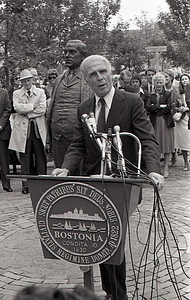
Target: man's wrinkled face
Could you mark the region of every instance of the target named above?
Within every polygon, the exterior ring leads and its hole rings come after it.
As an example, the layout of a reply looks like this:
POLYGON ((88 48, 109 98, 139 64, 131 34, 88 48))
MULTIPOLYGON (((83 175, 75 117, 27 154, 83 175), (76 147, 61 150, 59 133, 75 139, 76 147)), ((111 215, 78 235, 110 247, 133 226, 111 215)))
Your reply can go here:
POLYGON ((97 59, 92 59, 85 65, 84 76, 89 85, 95 93, 97 95, 100 97, 104 97, 105 96, 109 93, 111 89, 113 84, 112 79, 111 69, 109 64, 106 64, 106 62, 100 58, 95 58, 97 59))
POLYGON ((66 66, 71 69, 75 69, 75 68, 79 67, 84 57, 82 53, 77 49, 77 45, 68 43, 65 47, 64 51, 65 59, 66 66))
POLYGON ((33 80, 33 78, 27 78, 22 80, 21 79, 21 83, 23 87, 27 90, 30 90, 32 86, 33 80))

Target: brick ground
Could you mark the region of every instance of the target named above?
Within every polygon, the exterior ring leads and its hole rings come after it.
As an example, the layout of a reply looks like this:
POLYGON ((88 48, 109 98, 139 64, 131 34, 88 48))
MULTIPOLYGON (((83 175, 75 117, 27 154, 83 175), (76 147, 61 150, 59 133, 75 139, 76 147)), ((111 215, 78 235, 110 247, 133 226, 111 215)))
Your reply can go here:
MULTIPOLYGON (((130 241, 127 234, 126 250, 127 262, 127 282, 129 299, 132 299, 135 289, 135 277, 138 278, 138 294, 136 293, 133 299, 157 299, 161 300, 190 299, 190 279, 186 276, 190 276, 190 228, 189 224, 190 210, 190 195, 189 191, 190 179, 190 171, 184 172, 183 169, 182 157, 178 156, 176 167, 170 167, 170 176, 166 181, 165 187, 160 193, 162 201, 166 214, 162 211, 163 222, 166 228, 166 234, 169 247, 164 256, 163 234, 161 228, 161 224, 158 220, 156 211, 151 232, 150 247, 149 252, 144 246, 151 223, 153 200, 153 189, 144 189, 143 194, 143 201, 139 206, 139 210, 134 212, 130 220, 130 241), (158 245, 156 249, 156 261, 158 264, 155 270, 155 278, 152 285, 153 267, 153 241, 155 237, 158 245), (134 272, 130 260, 129 244, 131 246, 133 255, 134 267, 134 272), (142 261, 142 265, 138 277, 139 264, 144 250, 145 255, 142 261), (167 261, 171 275, 170 279, 166 265, 167 261), (179 289, 179 296, 177 297, 174 287, 179 289), (147 263, 146 272, 144 266, 145 258, 147 263), (141 297, 143 289, 144 286, 144 298, 141 297), (155 230, 156 225, 156 235, 154 234, 155 230)), ((0 260, 0 300, 12 300, 14 296, 22 287, 30 285, 51 285, 65 289, 71 289, 77 284, 83 284, 83 274, 78 267, 59 260, 48 260, 43 258, 30 199, 29 195, 21 195, 21 183, 17 180, 11 180, 14 193, 6 193, 0 189, 0 199, 1 203, 0 214, 0 247, 1 251, 0 260)), ((104 293, 101 288, 100 276, 98 266, 94 266, 94 280, 95 292, 103 300, 104 293)), ((48 169, 50 173, 51 163, 48 169)))

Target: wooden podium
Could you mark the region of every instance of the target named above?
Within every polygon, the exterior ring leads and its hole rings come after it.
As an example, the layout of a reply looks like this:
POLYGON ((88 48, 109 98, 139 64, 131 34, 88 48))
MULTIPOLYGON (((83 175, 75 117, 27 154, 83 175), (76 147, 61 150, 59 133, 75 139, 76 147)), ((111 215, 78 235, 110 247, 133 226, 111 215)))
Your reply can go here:
POLYGON ((19 176, 10 176, 13 178, 27 178, 29 188, 36 221, 39 233, 44 257, 51 259, 61 259, 71 263, 78 264, 84 272, 84 285, 94 291, 93 278, 93 265, 102 263, 119 265, 123 260, 127 227, 130 216, 136 208, 138 204, 142 185, 148 183, 144 180, 140 179, 125 179, 106 177, 84 177, 74 176, 62 177, 21 175, 19 176))

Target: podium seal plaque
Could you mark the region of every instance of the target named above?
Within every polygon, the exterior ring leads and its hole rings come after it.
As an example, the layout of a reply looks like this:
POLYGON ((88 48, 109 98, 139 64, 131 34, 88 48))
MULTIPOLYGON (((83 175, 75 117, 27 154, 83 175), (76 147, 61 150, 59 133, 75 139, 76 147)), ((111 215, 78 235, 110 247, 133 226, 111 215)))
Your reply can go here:
POLYGON ((36 220, 41 240, 45 247, 57 258, 65 260, 72 263, 84 266, 90 266, 102 263, 111 258, 117 250, 121 241, 122 229, 122 225, 120 216, 115 206, 109 198, 101 191, 95 187, 85 183, 75 182, 67 182, 57 184, 46 191, 41 197, 38 202, 35 213, 36 220))

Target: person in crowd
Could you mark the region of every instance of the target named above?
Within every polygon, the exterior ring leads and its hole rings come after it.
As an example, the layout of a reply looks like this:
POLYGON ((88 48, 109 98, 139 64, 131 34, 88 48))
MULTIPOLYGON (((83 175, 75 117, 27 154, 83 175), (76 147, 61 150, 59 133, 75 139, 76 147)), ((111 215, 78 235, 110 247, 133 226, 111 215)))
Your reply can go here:
POLYGON ((55 81, 55 80, 58 76, 59 74, 57 70, 55 69, 49 69, 47 73, 48 84, 45 86, 44 87, 45 92, 46 96, 46 100, 48 100, 49 101, 51 97, 52 92, 55 81))
POLYGON ((169 155, 174 152, 174 129, 173 131, 174 124, 172 114, 171 112, 173 107, 172 108, 171 92, 165 90, 165 76, 161 73, 156 73, 152 79, 154 87, 154 90, 151 94, 151 96, 148 100, 146 104, 147 111, 149 112, 151 121, 155 130, 156 138, 160 146, 161 152, 164 156, 164 177, 167 178, 169 177, 169 155))
MULTIPOLYGON (((37 69, 32 67, 30 67, 28 68, 33 77, 32 80, 32 84, 36 86, 37 88, 41 88, 41 86, 40 77, 39 77, 37 69)), ((30 156, 31 154, 30 163, 30 174, 33 175, 37 174, 37 168, 35 162, 35 152, 34 154, 33 149, 31 149, 31 151, 30 156)))
POLYGON ((141 73, 141 86, 144 90, 144 86, 146 90, 147 83, 148 81, 147 82, 147 77, 145 73, 141 73))
POLYGON ((189 75, 185 73, 180 76, 179 88, 179 92, 182 98, 185 98, 186 101, 189 102, 190 98, 189 83, 190 85, 190 75, 189 75))
MULTIPOLYGON (((57 168, 52 172, 52 176, 65 176, 74 174, 78 165, 82 160, 82 168, 81 175, 87 175, 100 174, 101 164, 101 154, 93 140, 90 137, 86 123, 81 121, 81 117, 84 113, 88 114, 93 110, 97 123, 98 132, 107 132, 109 128, 113 129, 116 124, 120 126, 121 132, 130 132, 138 136, 142 144, 143 156, 146 166, 146 171, 152 179, 157 184, 159 189, 163 188, 164 179, 160 172, 160 155, 159 146, 155 138, 153 128, 148 118, 142 100, 136 94, 123 91, 113 87, 111 68, 109 61, 105 57, 98 55, 92 55, 83 60, 81 66, 81 70, 87 82, 94 92, 95 96, 81 103, 78 108, 77 117, 73 140, 65 156, 62 168, 57 168)), ((125 285, 126 269, 125 258, 124 256, 121 265, 109 265, 105 263, 100 265, 102 284, 103 289, 106 293, 106 299, 119 300, 124 300, 128 299, 126 292, 126 283, 125 285)), ((137 158, 136 148, 130 138, 126 138, 126 142, 123 138, 123 150, 124 156, 133 163, 136 164, 137 158)), ((112 161, 117 161, 117 153, 113 151, 112 156, 112 161)))
MULTIPOLYGON (((10 81, 10 85, 8 89, 9 96, 11 103, 11 114, 10 119, 11 129, 12 127, 12 122, 14 118, 14 115, 15 111, 13 107, 13 92, 21 87, 20 77, 18 73, 16 73, 16 74, 12 76, 10 81)), ((17 174, 17 165, 20 165, 20 162, 18 158, 17 152, 9 149, 9 164, 12 165, 13 169, 13 174, 17 174)))
POLYGON ((11 114, 11 103, 9 97, 8 92, 6 89, 0 88, 0 172, 2 183, 3 189, 7 192, 12 192, 12 189, 10 184, 10 180, 6 178, 6 176, 9 172, 9 153, 8 148, 9 140, 11 132, 11 128, 9 120, 9 118, 11 114))
POLYGON ((85 287, 79 286, 81 285, 76 285, 73 290, 69 291, 65 291, 65 290, 52 287, 44 287, 39 285, 37 286, 28 286, 23 288, 19 291, 17 293, 15 297, 14 296, 14 300, 99 300, 99 297, 97 296, 91 291, 85 287))
POLYGON ((165 89, 166 91, 170 91, 171 93, 171 98, 174 103, 176 99, 179 99, 179 85, 177 88, 177 86, 173 84, 174 78, 174 74, 172 70, 166 70, 168 69, 164 70, 165 71, 161 73, 165 76, 165 89))
POLYGON ((180 96, 179 97, 175 102, 175 110, 176 112, 180 112, 182 113, 181 117, 179 121, 175 122, 175 128, 174 132, 175 136, 175 148, 181 150, 183 156, 184 164, 183 170, 188 172, 189 168, 188 157, 188 153, 190 150, 190 122, 189 118, 190 100, 190 76, 187 74, 182 74, 180 78, 179 89, 180 96))
POLYGON ((120 88, 120 82, 119 84, 120 76, 120 75, 115 74, 112 76, 113 86, 116 88, 120 88))
MULTIPOLYGON (((171 100, 173 107, 174 108, 176 101, 180 98, 179 93, 179 85, 177 88, 177 86, 173 84, 174 78, 174 74, 172 70, 167 70, 166 68, 162 74, 164 75, 165 79, 165 90, 171 92, 171 100)), ((176 152, 172 153, 171 163, 172 161, 171 166, 175 166, 175 164, 177 160, 176 156, 177 150, 175 147, 175 151, 176 152)), ((174 137, 175 135, 175 125, 174 127, 174 137)))
POLYGON ((153 90, 153 84, 152 79, 155 74, 156 74, 156 70, 153 68, 148 68, 145 72, 145 73, 147 77, 147 82, 146 86, 145 83, 143 88, 149 92, 150 94, 153 90))
POLYGON ((30 72, 33 76, 33 80, 32 84, 36 86, 37 88, 41 88, 41 84, 37 69, 32 67, 30 67, 28 68, 30 72))
POLYGON ((131 86, 134 88, 134 92, 139 96, 140 96, 144 103, 145 109, 146 107, 146 103, 149 98, 150 98, 150 94, 145 90, 141 87, 142 82, 141 79, 141 75, 137 73, 133 75, 131 79, 131 86))
POLYGON ((123 89, 128 92, 133 92, 134 94, 134 90, 132 86, 131 85, 131 81, 132 75, 130 71, 126 69, 125 69, 121 71, 120 76, 120 85, 122 85, 118 88, 123 89))
MULTIPOLYGON (((46 105, 46 99, 45 95, 44 90, 36 87, 33 83, 33 77, 28 69, 24 69, 20 75, 20 80, 22 84, 22 88, 14 91, 13 96, 13 104, 16 114, 13 123, 9 146, 8 148, 19 152, 20 156, 21 170, 21 175, 30 174, 30 169, 31 151, 35 156, 35 162, 37 174, 46 174, 46 159, 44 151, 45 142, 46 138, 46 125, 45 121, 46 105)), ((22 182, 22 186, 23 184, 22 193, 26 195, 29 191, 26 180, 22 182)))
POLYGON ((86 56, 87 52, 87 47, 82 41, 78 40, 69 40, 66 45, 64 50, 65 58, 65 63, 67 67, 63 74, 57 77, 55 81, 54 87, 52 93, 46 118, 47 124, 47 128, 48 132, 46 146, 46 152, 49 153, 52 149, 55 167, 61 167, 66 151, 72 140, 73 136, 73 132, 76 121, 76 113, 78 105, 84 100, 89 98, 92 93, 86 82, 83 77, 80 70, 80 65, 83 60, 86 56))

